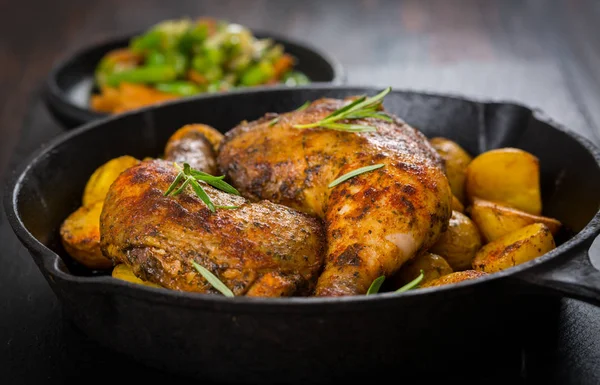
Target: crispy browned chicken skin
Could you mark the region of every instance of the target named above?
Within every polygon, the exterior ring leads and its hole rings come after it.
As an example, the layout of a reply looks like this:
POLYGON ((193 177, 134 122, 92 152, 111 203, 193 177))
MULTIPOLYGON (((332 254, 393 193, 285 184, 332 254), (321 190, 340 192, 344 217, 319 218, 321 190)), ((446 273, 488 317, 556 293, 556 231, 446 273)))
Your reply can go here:
POLYGON ((111 186, 105 201, 100 221, 101 231, 101 247, 104 254, 116 262, 130 265, 137 276, 170 289, 199 292, 215 292, 214 288, 193 267, 192 260, 207 268, 237 295, 258 296, 278 296, 307 295, 312 292, 323 264, 324 246, 324 234, 321 221, 287 207, 269 202, 250 203, 244 198, 222 192, 207 185, 203 187, 215 205, 240 207, 236 209, 218 209, 214 214, 189 188, 179 195, 165 197, 164 193, 179 172, 171 161, 148 160, 123 172, 111 186))
POLYGON ((299 129, 292 125, 317 122, 350 101, 321 99, 312 103, 309 108, 280 115, 274 124, 272 114, 253 122, 243 122, 225 135, 218 157, 219 167, 243 195, 253 200, 267 199, 325 219, 327 238, 326 266, 317 284, 315 296, 336 296, 364 294, 374 279, 383 274, 390 276, 418 252, 431 246, 446 227, 451 214, 451 192, 440 157, 429 144, 424 135, 397 118, 392 123, 369 118, 352 122, 377 126, 377 133, 350 133, 321 128, 299 129), (328 188, 328 184, 338 177, 358 168, 376 164, 385 164, 383 168, 357 176, 333 188, 328 188))

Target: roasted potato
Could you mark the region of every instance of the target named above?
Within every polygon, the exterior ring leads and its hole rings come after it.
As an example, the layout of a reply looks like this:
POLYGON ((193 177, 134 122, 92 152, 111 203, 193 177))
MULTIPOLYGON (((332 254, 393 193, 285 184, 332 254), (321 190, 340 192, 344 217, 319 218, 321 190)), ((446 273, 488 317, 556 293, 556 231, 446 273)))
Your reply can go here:
POLYGON ((85 187, 82 199, 82 205, 87 206, 98 201, 103 201, 112 182, 125 170, 135 165, 140 162, 135 158, 127 155, 112 159, 97 168, 88 180, 85 187))
POLYGON ((561 227, 561 222, 553 218, 533 215, 526 212, 480 199, 475 199, 469 210, 471 219, 478 227, 485 242, 491 242, 507 234, 534 223, 544 223, 550 230, 553 236, 557 234, 561 227))
POLYGON ((116 265, 113 269, 111 274, 113 278, 119 279, 138 284, 154 287, 161 287, 161 286, 148 281, 144 281, 136 276, 130 266, 121 263, 121 264, 116 265))
POLYGON ((457 211, 453 210, 451 218, 449 222, 448 229, 442 234, 438 240, 429 250, 432 253, 437 254, 445 258, 454 271, 470 269, 472 261, 476 253, 482 245, 482 241, 479 231, 476 226, 469 217, 457 211))
POLYGON ((445 138, 439 137, 435 137, 430 140, 431 144, 445 161, 446 169, 446 173, 452 192, 461 202, 465 202, 465 184, 466 170, 468 165, 472 160, 471 155, 465 151, 462 147, 455 142, 445 138))
POLYGON ((535 223, 507 234, 491 242, 484 246, 477 252, 472 265, 475 270, 484 271, 488 273, 494 273, 515 266, 533 259, 542 255, 555 248, 555 241, 548 226, 542 223, 535 223))
POLYGON ((168 149, 170 142, 175 142, 184 138, 189 137, 190 133, 195 132, 203 134, 210 143, 215 151, 217 152, 224 137, 224 135, 214 128, 208 125, 202 124, 187 124, 177 130, 169 139, 166 146, 168 149))
POLYGON ((60 232, 62 243, 66 251, 78 262, 91 269, 106 269, 113 266, 112 260, 105 258, 100 249, 100 217, 103 205, 103 201, 98 201, 87 206, 83 206, 71 214, 61 225, 60 232))
POLYGON ((398 289, 413 280, 419 276, 421 270, 423 270, 424 277, 420 284, 422 284, 453 272, 453 270, 445 259, 438 255, 427 252, 425 252, 418 255, 404 265, 402 267, 391 279, 392 285, 394 289, 398 289))
POLYGON ((540 187, 540 172, 538 159, 533 155, 525 151, 514 148, 502 148, 485 152, 474 158, 467 168, 465 185, 467 197, 471 203, 476 198, 491 201, 505 205, 536 215, 540 215, 542 210, 540 187))
POLYGON ((455 272, 438 278, 420 285, 419 287, 421 288, 439 286, 456 283, 477 278, 488 274, 482 271, 470 270, 464 270, 466 271, 455 272))
POLYGON ((460 202, 456 196, 453 196, 452 201, 452 210, 457 211, 461 213, 464 213, 464 205, 460 202))

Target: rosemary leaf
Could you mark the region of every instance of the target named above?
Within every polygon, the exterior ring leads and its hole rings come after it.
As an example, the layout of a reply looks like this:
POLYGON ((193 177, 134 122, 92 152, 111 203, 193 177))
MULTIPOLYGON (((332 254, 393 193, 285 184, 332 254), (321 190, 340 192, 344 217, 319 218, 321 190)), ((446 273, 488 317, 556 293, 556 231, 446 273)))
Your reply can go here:
POLYGON ((214 206, 218 209, 231 209, 229 210, 237 209, 240 207, 238 206, 222 206, 216 205, 218 206, 214 206))
POLYGON ((183 190, 184 192, 185 187, 189 184, 190 180, 191 179, 187 178, 185 180, 178 189, 173 192, 172 195, 173 196, 179 195, 183 190))
POLYGON ((214 187, 225 192, 235 195, 240 195, 239 191, 232 186, 222 180, 226 176, 213 177, 213 179, 207 177, 212 177, 211 175, 197 170, 192 170, 191 175, 198 180, 201 180, 214 187))
POLYGON ((197 196, 207 205, 211 212, 215 212, 216 210, 214 205, 204 190, 200 185, 195 179, 188 179, 197 196))
POLYGON ((302 111, 309 107, 311 103, 310 101, 306 101, 306 102, 295 110, 296 111, 302 111))
POLYGON ((418 284, 422 281, 424 277, 424 273, 422 269, 420 271, 420 275, 416 278, 410 282, 400 288, 396 290, 396 293, 401 293, 412 289, 418 286, 418 284))
POLYGON ((345 174, 331 182, 328 186, 330 188, 334 187, 343 182, 358 175, 368 172, 372 171, 379 168, 384 167, 384 164, 375 164, 377 165, 373 165, 360 168, 352 171, 346 174, 345 174))
POLYGON ((356 132, 372 132, 376 131, 376 128, 371 126, 354 124, 332 123, 328 123, 321 126, 330 129, 339 131, 356 132))
POLYGON ((174 191, 176 187, 181 181, 184 177, 183 171, 180 171, 175 179, 165 192, 164 195, 164 196, 168 196, 170 193, 174 191))
POLYGON ((207 269, 200 265, 194 261, 192 261, 192 264, 197 271, 216 289, 220 292, 227 297, 234 297, 234 293, 222 282, 212 273, 207 269))
POLYGON ((391 121, 390 117, 379 111, 382 105, 383 99, 391 90, 390 86, 376 95, 371 97, 362 96, 333 112, 321 120, 313 123, 294 125, 295 128, 310 128, 319 127, 337 130, 353 132, 363 132, 376 131, 376 128, 371 126, 336 123, 341 120, 349 120, 365 118, 373 118, 391 121), (368 131, 363 127, 369 127, 368 131), (362 128, 357 130, 357 126, 362 128))
POLYGON ((378 293, 380 288, 383 283, 385 279, 385 278, 384 274, 374 280, 371 284, 366 294, 366 295, 370 295, 378 293))
POLYGON ((275 118, 270 121, 268 126, 271 127, 275 125, 279 120, 279 117, 277 117, 275 118))

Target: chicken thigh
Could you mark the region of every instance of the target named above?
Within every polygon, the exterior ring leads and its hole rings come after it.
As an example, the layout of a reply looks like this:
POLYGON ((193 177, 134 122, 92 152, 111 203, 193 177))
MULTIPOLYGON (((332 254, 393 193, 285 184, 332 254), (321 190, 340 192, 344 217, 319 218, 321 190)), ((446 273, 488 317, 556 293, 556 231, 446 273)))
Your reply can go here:
POLYGON ((267 200, 285 205, 323 219, 326 227, 327 247, 324 271, 319 278, 315 292, 316 296, 337 296, 365 294, 373 280, 382 275, 390 276, 417 253, 430 247, 445 229, 451 214, 451 192, 441 159, 422 133, 395 116, 391 122, 374 118, 357 119, 351 123, 376 126, 377 132, 355 133, 321 128, 295 128, 294 125, 317 122, 350 102, 349 100, 321 99, 313 102, 308 108, 275 116, 271 114, 252 122, 243 122, 226 134, 217 158, 220 170, 243 195, 254 201, 267 200), (354 177, 332 188, 328 186, 335 179, 353 170, 376 164, 384 164, 381 168, 354 177))
POLYGON ((267 201, 251 203, 242 197, 226 193, 207 185, 202 186, 218 210, 212 212, 190 187, 177 196, 165 196, 165 192, 179 173, 172 160, 183 162, 189 159, 204 172, 215 166, 214 149, 209 147, 210 141, 198 134, 198 129, 188 127, 173 136, 167 145, 166 157, 171 160, 147 160, 121 173, 111 186, 106 197, 100 218, 101 248, 104 255, 115 262, 129 264, 137 277, 171 289, 198 292, 216 292, 215 288, 195 269, 193 262, 205 267, 237 295, 272 297, 311 294, 322 269, 325 243, 322 221, 287 207, 267 201))

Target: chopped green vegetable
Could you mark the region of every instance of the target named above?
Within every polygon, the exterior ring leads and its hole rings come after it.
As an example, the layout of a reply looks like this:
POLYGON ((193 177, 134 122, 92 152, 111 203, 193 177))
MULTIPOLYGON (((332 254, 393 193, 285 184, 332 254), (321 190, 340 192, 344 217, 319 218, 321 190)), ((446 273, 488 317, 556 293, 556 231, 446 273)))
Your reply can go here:
POLYGON ((121 82, 140 83, 150 83, 148 84, 163 82, 167 82, 175 80, 177 76, 177 72, 172 66, 157 66, 153 67, 140 67, 118 72, 112 73, 106 76, 106 84, 110 86, 118 86, 121 82))
POLYGON ((162 83, 157 83, 155 86, 157 90, 164 92, 178 95, 183 96, 189 96, 197 94, 202 92, 202 89, 197 85, 191 82, 181 81, 172 81, 174 82, 162 83))
POLYGON ((290 71, 283 75, 282 80, 286 85, 291 86, 305 85, 310 83, 310 79, 304 74, 298 71, 290 71))

